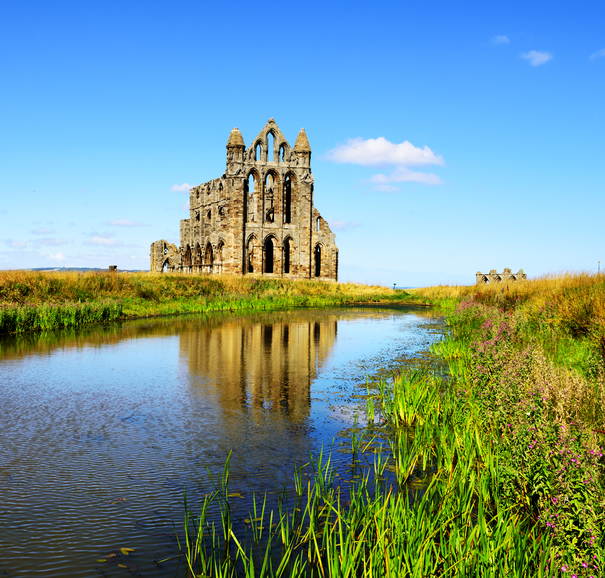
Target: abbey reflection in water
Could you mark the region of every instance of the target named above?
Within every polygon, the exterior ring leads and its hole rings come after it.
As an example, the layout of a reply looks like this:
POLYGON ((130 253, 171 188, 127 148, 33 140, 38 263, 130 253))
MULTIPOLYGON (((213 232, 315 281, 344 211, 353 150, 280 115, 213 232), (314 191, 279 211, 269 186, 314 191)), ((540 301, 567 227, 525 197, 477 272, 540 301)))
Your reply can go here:
POLYGON ((222 408, 227 409, 237 404, 286 412, 291 420, 297 421, 308 417, 310 409, 310 388, 320 369, 332 351, 336 338, 339 315, 324 315, 320 321, 310 320, 303 314, 284 313, 275 315, 263 322, 226 321, 219 327, 197 329, 180 333, 180 348, 182 357, 186 359, 193 383, 217 397, 222 408))

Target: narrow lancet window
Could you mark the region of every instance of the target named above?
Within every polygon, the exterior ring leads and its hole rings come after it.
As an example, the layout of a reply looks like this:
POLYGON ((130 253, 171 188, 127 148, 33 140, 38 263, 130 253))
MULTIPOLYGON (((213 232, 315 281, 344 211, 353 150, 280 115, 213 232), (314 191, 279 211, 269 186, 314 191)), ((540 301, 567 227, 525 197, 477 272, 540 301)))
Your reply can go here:
POLYGON ((292 222, 291 217, 292 192, 291 180, 289 176, 285 179, 284 204, 284 223, 288 224, 292 222))

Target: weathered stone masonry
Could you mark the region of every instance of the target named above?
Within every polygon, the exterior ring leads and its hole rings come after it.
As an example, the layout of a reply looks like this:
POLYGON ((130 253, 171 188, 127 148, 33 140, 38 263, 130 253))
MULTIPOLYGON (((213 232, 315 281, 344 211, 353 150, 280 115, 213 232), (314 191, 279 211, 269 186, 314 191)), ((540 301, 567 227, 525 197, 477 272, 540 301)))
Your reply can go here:
POLYGON ((502 274, 497 273, 495 269, 491 270, 488 275, 478 271, 476 274, 476 284, 482 284, 505 283, 509 281, 525 280, 528 278, 521 268, 517 273, 512 273, 510 268, 505 268, 502 274))
POLYGON ((274 120, 270 119, 247 150, 240 131, 236 127, 231 131, 227 145, 226 172, 220 177, 190 189, 190 218, 180 221, 180 248, 161 240, 151 244, 150 271, 175 271, 187 273, 240 274, 278 277, 285 276, 331 280, 338 280, 338 250, 335 244, 335 235, 313 205, 314 179, 311 170, 311 151, 305 131, 301 129, 292 150, 274 120))

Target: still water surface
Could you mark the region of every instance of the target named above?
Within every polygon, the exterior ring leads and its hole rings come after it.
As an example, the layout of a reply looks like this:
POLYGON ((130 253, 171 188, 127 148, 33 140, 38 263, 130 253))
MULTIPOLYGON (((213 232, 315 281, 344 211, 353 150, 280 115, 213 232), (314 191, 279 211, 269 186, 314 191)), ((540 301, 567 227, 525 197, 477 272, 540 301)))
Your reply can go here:
MULTIPOLYGON (((195 506, 212 489, 207 472, 219 473, 232 449, 230 491, 242 495, 233 499, 235 521, 248 516, 253 493, 275 492, 291 480, 295 464, 302 465, 323 446, 329 449, 341 430, 351 426, 360 402, 354 396, 365 391, 365 374, 386 373, 412 358, 422 356, 441 333, 441 318, 427 311, 368 308, 293 311, 243 315, 191 316, 144 320, 42 336, 33 335, 0 339, 0 577, 185 576, 172 522, 182 527, 184 490, 195 506), (120 548, 135 549, 126 556, 120 548), (173 556, 158 566, 155 562, 173 556)), ((339 452, 337 440, 333 455, 344 465, 351 457, 339 452)))

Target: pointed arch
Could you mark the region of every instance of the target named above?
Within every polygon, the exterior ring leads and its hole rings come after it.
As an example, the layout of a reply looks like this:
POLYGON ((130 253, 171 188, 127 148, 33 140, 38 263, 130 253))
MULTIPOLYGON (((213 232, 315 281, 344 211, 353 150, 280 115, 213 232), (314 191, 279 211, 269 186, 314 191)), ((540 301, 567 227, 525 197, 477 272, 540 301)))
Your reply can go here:
POLYGON ((256 169, 251 169, 248 173, 244 182, 244 199, 245 221, 248 222, 254 222, 255 220, 256 211, 258 204, 258 198, 261 188, 260 184, 261 182, 260 175, 256 169))
POLYGON ((283 253, 282 259, 283 269, 283 274, 290 274, 292 271, 292 259, 294 244, 291 236, 288 235, 284 240, 282 249, 283 253))
POLYGON ((257 238, 255 234, 251 234, 248 238, 246 243, 245 258, 245 273, 254 273, 256 265, 257 254, 257 238))
POLYGON ((212 244, 208 242, 205 249, 204 254, 204 269, 206 273, 213 273, 213 268, 214 260, 212 244))
POLYGON ((276 239, 274 235, 268 235, 265 239, 263 246, 263 273, 272 274, 275 270, 275 258, 276 239))
POLYGON ((293 221, 293 207, 295 206, 298 188, 298 185, 295 173, 290 171, 285 175, 283 187, 283 222, 290 225, 293 221))
POLYGON ((267 155, 267 159, 266 157, 267 162, 275 162, 275 155, 274 151, 275 143, 275 135, 273 130, 269 130, 266 137, 267 155))
POLYGON ((278 199, 278 195, 280 179, 279 175, 275 170, 271 169, 265 175, 263 187, 264 192, 263 199, 263 220, 267 223, 272 223, 277 221, 276 217, 278 212, 279 204, 278 199))
POLYGON ((201 248, 199 243, 197 243, 193 254, 193 265, 198 273, 201 271, 202 261, 202 255, 201 248))
POLYGON ((183 263, 185 267, 186 267, 189 271, 192 265, 192 252, 191 248, 189 244, 187 244, 184 254, 183 259, 183 263))
POLYGON ((321 277, 322 268, 322 247, 320 243, 317 243, 315 247, 313 252, 314 260, 314 277, 321 277))
POLYGON ((225 255, 224 256, 225 250, 225 243, 223 239, 219 239, 216 252, 215 259, 215 269, 218 274, 222 274, 223 270, 223 266, 225 255))

